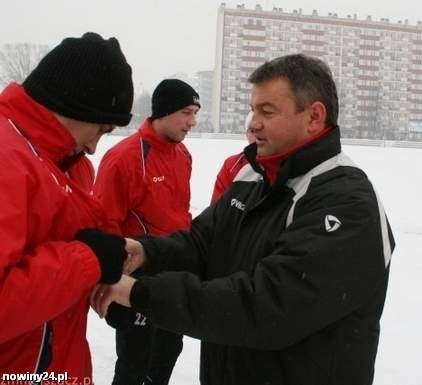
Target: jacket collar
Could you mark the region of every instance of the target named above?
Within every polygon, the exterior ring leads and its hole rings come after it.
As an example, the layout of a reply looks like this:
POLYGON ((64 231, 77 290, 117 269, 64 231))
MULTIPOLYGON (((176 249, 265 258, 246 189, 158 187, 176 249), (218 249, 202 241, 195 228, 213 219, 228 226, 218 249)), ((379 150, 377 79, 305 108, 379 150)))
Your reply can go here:
MULTIPOLYGON (((340 130, 338 126, 335 126, 325 135, 305 148, 298 151, 286 159, 286 163, 289 163, 288 180, 304 174, 321 163, 331 158, 341 152, 340 134, 340 130)), ((283 168, 282 166, 280 172, 283 168)))
MULTIPOLYGON (((285 158, 280 167, 273 187, 277 187, 285 184, 288 180, 304 174, 326 160, 340 153, 341 149, 340 138, 340 130, 338 126, 334 126, 328 133, 317 140, 312 142, 308 146, 290 154, 285 158)), ((244 148, 244 153, 253 169, 264 177, 264 183, 268 186, 268 179, 264 172, 256 160, 257 154, 257 147, 254 143, 244 148)))
POLYGON ((52 112, 36 102, 26 93, 22 86, 12 82, 0 95, 0 113, 12 121, 15 126, 21 133, 34 147, 42 158, 49 159, 56 164, 58 164, 77 147, 74 139, 64 126, 56 119, 52 112))
POLYGON ((154 147, 154 149, 164 152, 172 151, 179 143, 175 142, 168 141, 160 137, 153 128, 151 120, 148 117, 142 124, 139 130, 142 137, 154 147))

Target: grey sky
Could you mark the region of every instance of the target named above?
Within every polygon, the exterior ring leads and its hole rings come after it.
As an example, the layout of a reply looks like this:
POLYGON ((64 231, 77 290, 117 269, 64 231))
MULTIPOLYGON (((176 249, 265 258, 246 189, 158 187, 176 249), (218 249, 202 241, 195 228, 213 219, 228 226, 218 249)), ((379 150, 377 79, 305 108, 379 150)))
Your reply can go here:
MULTIPOLYGON (((129 62, 133 66, 135 86, 138 91, 142 87, 152 90, 163 77, 179 72, 184 72, 190 75, 199 70, 211 70, 214 64, 215 40, 217 10, 222 0, 74 0, 70 1, 58 0, 2 0, 1 5, 0 44, 26 41, 54 46, 67 36, 79 36, 87 31, 95 31, 106 37, 114 36, 118 38, 129 62)), ((274 6, 281 7, 288 12, 301 8, 304 14, 311 14, 313 9, 317 9, 320 15, 326 15, 330 12, 337 13, 339 17, 356 14, 360 20, 371 14, 373 19, 388 18, 393 22, 408 19, 410 24, 416 24, 417 20, 422 20, 422 6, 420 0, 368 0, 364 1, 348 0, 270 0, 252 1, 225 1, 227 7, 242 3, 249 9, 259 3, 266 9, 270 9, 274 6)))

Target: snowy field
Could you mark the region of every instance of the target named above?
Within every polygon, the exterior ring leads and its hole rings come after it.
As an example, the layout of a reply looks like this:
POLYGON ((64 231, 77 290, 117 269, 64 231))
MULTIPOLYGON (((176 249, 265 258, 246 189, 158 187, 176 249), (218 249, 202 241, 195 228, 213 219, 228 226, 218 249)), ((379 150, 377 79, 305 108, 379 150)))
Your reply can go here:
MULTIPOLYGON (((422 379, 422 226, 422 166, 422 149, 411 149, 345 146, 342 149, 368 174, 383 202, 391 223, 397 244, 392 260, 389 289, 381 326, 381 337, 377 359, 374 385, 422 385, 422 379)), ((224 159, 229 155, 240 152, 246 142, 234 140, 199 139, 190 138, 185 141, 193 157, 193 162, 191 210, 194 216, 207 206, 210 199, 215 177, 224 159)), ((113 376, 115 358, 114 345, 114 331, 98 318, 96 314, 91 312, 89 321, 88 334, 92 352, 94 369, 94 380, 97 385, 110 385, 113 376)), ((184 337, 184 349, 176 365, 170 385, 198 385, 199 359, 199 342, 188 337, 184 337)), ((123 138, 116 136, 107 136, 102 139, 96 154, 91 157, 96 167, 106 149, 123 138)))

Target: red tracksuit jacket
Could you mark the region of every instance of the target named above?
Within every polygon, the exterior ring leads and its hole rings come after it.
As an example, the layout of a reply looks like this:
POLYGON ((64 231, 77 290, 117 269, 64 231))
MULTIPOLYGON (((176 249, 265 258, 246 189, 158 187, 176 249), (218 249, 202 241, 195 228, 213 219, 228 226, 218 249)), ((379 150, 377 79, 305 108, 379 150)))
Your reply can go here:
POLYGON ((165 141, 158 136, 153 129, 150 120, 146 119, 137 132, 118 143, 106 153, 101 162, 94 187, 94 193, 106 208, 109 219, 113 224, 113 230, 129 237, 145 234, 166 235, 177 230, 186 230, 190 228, 191 216, 189 212, 190 196, 190 181, 192 162, 191 156, 183 143, 174 143, 165 141))
POLYGON ((78 230, 88 227, 104 227, 106 219, 102 207, 88 192, 92 178, 92 168, 85 156, 77 160, 67 172, 59 167, 65 155, 70 153, 75 146, 74 139, 49 111, 32 100, 18 84, 11 84, 0 95, 0 135, 2 144, 0 148, 0 330, 0 373, 68 372, 69 383, 91 384, 91 360, 86 335, 86 327, 89 291, 100 277, 100 268, 96 257, 88 246, 72 240, 78 230), (69 175, 78 179, 81 183, 71 179, 69 175))

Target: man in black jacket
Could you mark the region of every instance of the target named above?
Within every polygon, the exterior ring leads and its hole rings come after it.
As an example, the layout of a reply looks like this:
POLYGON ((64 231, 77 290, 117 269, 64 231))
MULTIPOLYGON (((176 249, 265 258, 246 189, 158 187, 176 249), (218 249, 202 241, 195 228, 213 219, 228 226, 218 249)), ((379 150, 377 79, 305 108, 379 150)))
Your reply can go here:
POLYGON ((372 383, 379 336, 379 323, 384 304, 394 239, 383 208, 367 176, 341 150, 336 87, 329 69, 321 60, 299 54, 281 57, 265 63, 253 72, 249 79, 252 84, 251 107, 253 114, 251 125, 257 141, 244 149, 249 162, 238 173, 228 191, 194 220, 190 232, 178 232, 166 238, 152 237, 132 242, 132 269, 141 266, 146 275, 138 280, 124 276, 117 285, 101 288, 93 298, 93 304, 102 316, 112 300, 147 313, 158 327, 202 340, 200 377, 202 385, 368 385, 372 383))

